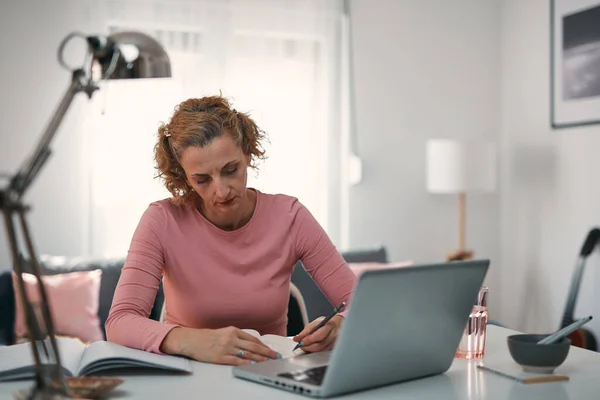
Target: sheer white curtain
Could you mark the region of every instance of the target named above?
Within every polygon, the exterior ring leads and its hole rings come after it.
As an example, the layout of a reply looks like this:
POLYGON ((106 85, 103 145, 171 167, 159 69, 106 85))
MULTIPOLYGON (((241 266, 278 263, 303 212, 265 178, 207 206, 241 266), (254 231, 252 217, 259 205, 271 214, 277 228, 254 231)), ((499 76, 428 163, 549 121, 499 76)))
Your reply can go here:
POLYGON ((173 79, 108 82, 95 97, 85 125, 92 136, 88 148, 90 159, 90 251, 92 255, 121 256, 126 253, 134 229, 142 213, 151 201, 169 196, 158 180, 153 166, 152 151, 159 122, 168 120, 176 104, 187 98, 221 93, 232 100, 236 109, 249 112, 268 134, 269 142, 265 144, 268 158, 260 167, 258 174, 251 173, 249 185, 269 193, 284 193, 298 197, 311 211, 336 242, 338 238, 339 215, 334 212, 339 195, 340 57, 342 0, 198 0, 192 1, 160 0, 97 0, 94 12, 106 22, 106 31, 139 30, 156 37, 165 47, 171 59, 173 79))

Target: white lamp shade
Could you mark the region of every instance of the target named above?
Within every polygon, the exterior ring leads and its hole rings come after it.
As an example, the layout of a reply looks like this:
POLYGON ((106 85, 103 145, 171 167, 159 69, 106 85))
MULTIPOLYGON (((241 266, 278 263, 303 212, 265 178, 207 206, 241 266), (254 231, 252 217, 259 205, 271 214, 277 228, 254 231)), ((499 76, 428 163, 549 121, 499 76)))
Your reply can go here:
POLYGON ((444 193, 489 192, 494 191, 496 186, 496 151, 494 143, 469 141, 460 141, 449 139, 432 139, 427 142, 427 190, 431 193, 444 193))

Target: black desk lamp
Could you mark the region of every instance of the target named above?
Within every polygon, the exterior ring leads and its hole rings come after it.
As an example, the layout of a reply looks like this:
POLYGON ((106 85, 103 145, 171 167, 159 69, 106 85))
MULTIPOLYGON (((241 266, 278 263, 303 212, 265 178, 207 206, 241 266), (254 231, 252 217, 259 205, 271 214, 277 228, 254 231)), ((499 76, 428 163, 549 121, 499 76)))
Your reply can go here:
POLYGON ((25 313, 25 320, 35 363, 36 374, 35 385, 25 393, 19 393, 18 398, 53 400, 71 398, 72 393, 68 386, 64 376, 46 293, 41 277, 41 267, 35 250, 26 219, 26 212, 30 209, 23 201, 24 194, 38 174, 50 155, 50 144, 75 95, 83 91, 90 99, 98 87, 97 82, 110 79, 126 79, 171 77, 170 59, 160 44, 151 37, 139 32, 120 32, 107 36, 88 36, 78 33, 71 33, 64 38, 58 49, 58 58, 61 65, 72 72, 72 77, 69 87, 60 102, 33 153, 25 162, 15 175, 11 177, 6 187, 0 190, 0 205, 4 217, 14 271, 18 279, 17 291, 25 313), (22 269, 15 225, 14 217, 19 219, 22 234, 31 267, 38 284, 41 302, 35 305, 29 301, 22 277, 22 269), (87 41, 87 51, 83 67, 72 70, 63 62, 63 50, 68 41, 77 36, 87 41), (42 326, 35 315, 34 306, 41 308, 42 326))

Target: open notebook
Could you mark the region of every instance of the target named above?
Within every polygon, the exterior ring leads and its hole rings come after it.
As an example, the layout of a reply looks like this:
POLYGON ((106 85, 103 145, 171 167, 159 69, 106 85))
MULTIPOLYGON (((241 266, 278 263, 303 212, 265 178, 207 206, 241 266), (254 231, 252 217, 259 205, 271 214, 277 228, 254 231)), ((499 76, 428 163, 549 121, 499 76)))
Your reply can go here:
MULTIPOLYGON (((98 374, 99 372, 127 368, 145 368, 192 373, 191 364, 188 359, 174 356, 157 354, 130 348, 106 341, 97 341, 87 345, 83 343, 78 339, 59 337, 57 341, 65 376, 78 377, 98 374)), ((34 361, 30 343, 25 343, 9 346, 0 346, 0 382, 12 380, 34 378, 34 361)))
POLYGON ((256 330, 248 329, 243 329, 243 331, 248 333, 259 338, 263 343, 272 349, 280 353, 284 359, 292 357, 296 355, 306 354, 302 349, 293 350, 297 343, 292 340, 292 338, 271 334, 261 335, 256 330))

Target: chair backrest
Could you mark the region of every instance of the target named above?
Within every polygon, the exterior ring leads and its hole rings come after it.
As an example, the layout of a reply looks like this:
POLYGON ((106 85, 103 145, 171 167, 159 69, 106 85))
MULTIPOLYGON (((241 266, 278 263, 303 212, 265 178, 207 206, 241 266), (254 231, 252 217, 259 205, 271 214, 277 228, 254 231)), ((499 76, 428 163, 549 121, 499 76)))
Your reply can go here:
POLYGON ((288 305, 288 313, 287 336, 294 336, 303 330, 308 323, 309 322, 307 310, 305 302, 301 292, 293 283, 290 283, 290 297, 288 305))
POLYGON ((164 323, 166 319, 166 297, 163 302, 163 304, 161 308, 161 312, 159 318, 159 322, 160 322, 164 323))
POLYGON ((341 252, 342 256, 347 263, 389 263, 386 247, 382 245, 377 246, 365 248, 358 248, 341 252))
MULTIPOLYGON (((300 260, 294 268, 291 280, 302 294, 306 305, 308 316, 308 320, 311 321, 321 316, 329 314, 334 307, 322 292, 304 268, 300 260)), ((369 248, 359 248, 347 251, 341 252, 342 256, 347 263, 388 263, 388 258, 386 248, 382 245, 369 248)))

